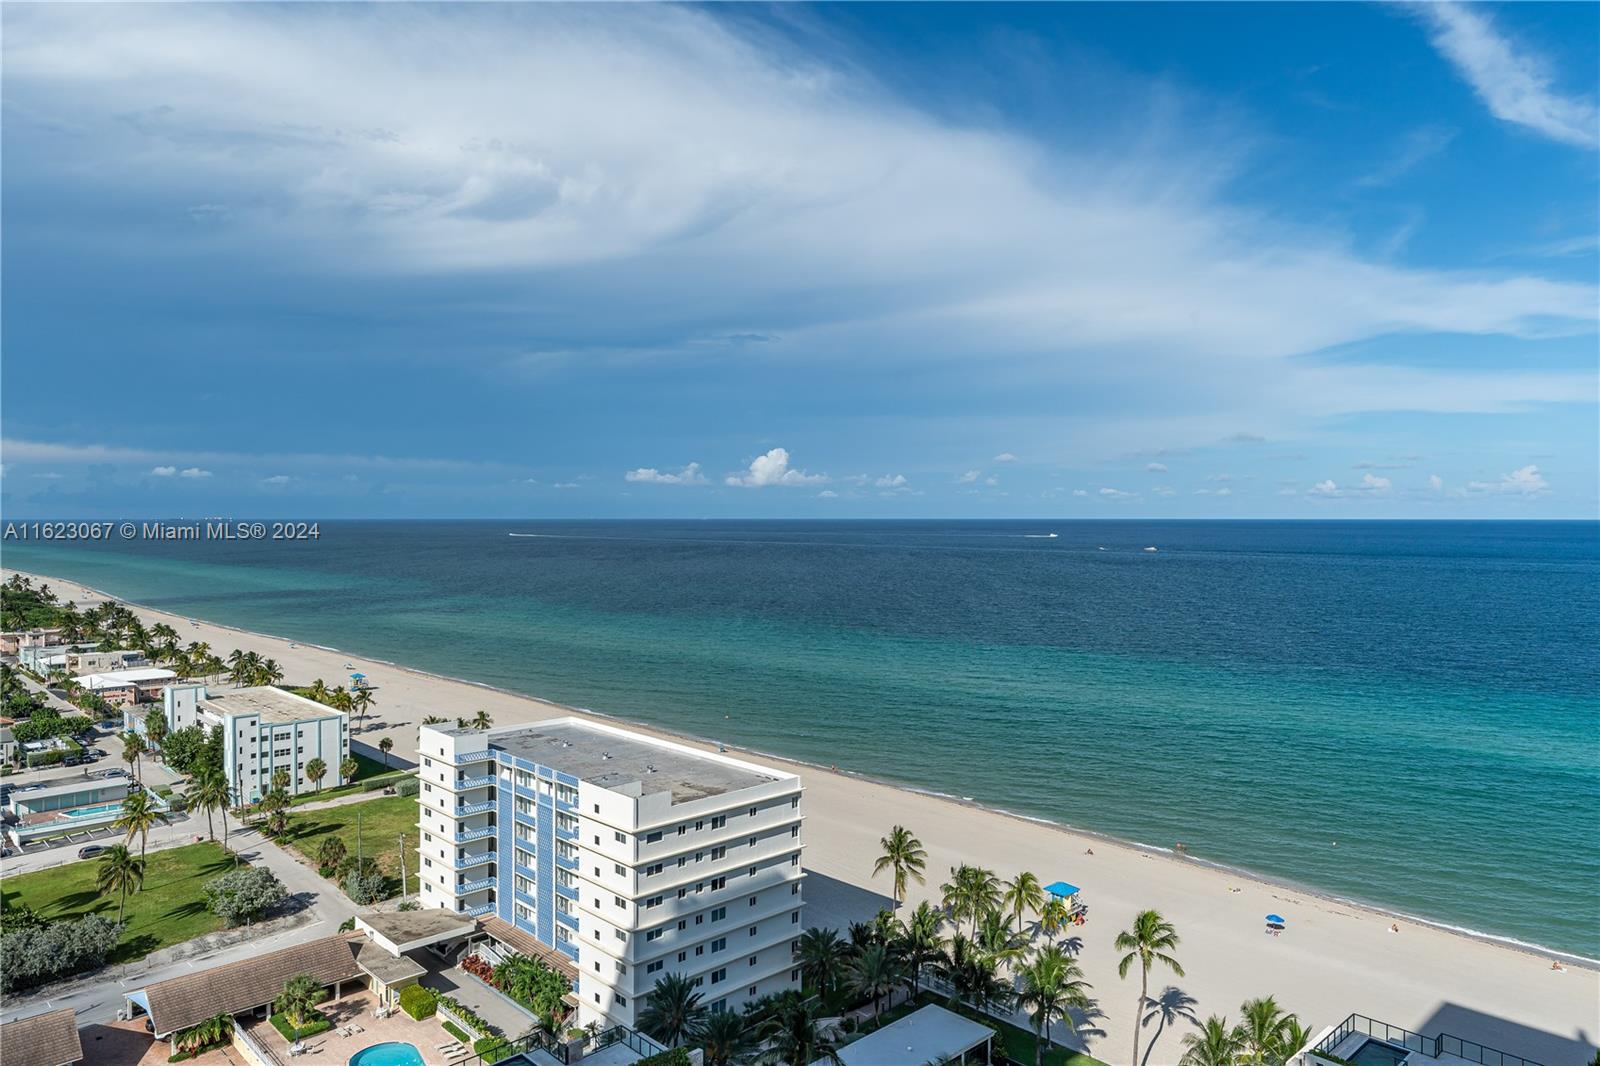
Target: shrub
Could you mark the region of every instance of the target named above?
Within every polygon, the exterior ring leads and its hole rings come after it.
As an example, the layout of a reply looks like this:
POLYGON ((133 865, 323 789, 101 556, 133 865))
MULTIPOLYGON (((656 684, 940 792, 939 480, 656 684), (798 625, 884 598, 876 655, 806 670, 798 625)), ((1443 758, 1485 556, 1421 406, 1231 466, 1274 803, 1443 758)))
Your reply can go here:
POLYGON ((342 922, 338 928, 338 931, 342 932, 353 931, 355 927, 355 919, 351 917, 342 922))
POLYGON ((400 912, 412 912, 421 910, 421 903, 414 899, 410 899, 400 902, 395 909, 400 912))
POLYGON ((494 1029, 487 1021, 454 998, 440 993, 437 997, 437 1004, 446 1010, 463 1024, 480 1034, 490 1034, 494 1029))
POLYGON ((178 1061, 195 1056, 214 1047, 228 1043, 233 1032, 234 1020, 230 1014, 221 1013, 191 1028, 179 1031, 173 1040, 179 1054, 172 1057, 168 1061, 178 1061))
POLYGON ((258 919, 269 910, 287 899, 287 890, 274 873, 264 867, 248 867, 231 872, 208 882, 205 887, 211 911, 232 925, 258 919))
POLYGON ((271 1014, 270 1022, 290 1045, 297 1041, 333 1029, 332 1021, 320 1015, 311 1016, 301 1027, 297 1028, 281 1013, 271 1014))
POLYGON ((472 1045, 473 1051, 477 1053, 482 1063, 495 1063, 512 1054, 513 1050, 511 1043, 503 1037, 487 1036, 474 1041, 472 1045))
POLYGON ((118 924, 92 914, 75 921, 65 921, 9 931, 0 936, 0 991, 10 993, 97 968, 102 965, 106 956, 116 945, 120 931, 118 924))
POLYGON ((397 795, 405 797, 418 795, 420 790, 420 783, 414 778, 409 777, 401 781, 395 786, 397 795))
POLYGON ((414 1020, 420 1020, 434 1015, 437 1008, 437 997, 432 991, 419 985, 412 985, 403 989, 399 998, 401 1009, 414 1020))
POLYGON ((681 1047, 676 1047, 635 1061, 635 1066, 690 1066, 690 1059, 688 1049, 681 1047))
POLYGON ((494 979, 494 971, 492 966, 479 955, 474 954, 464 958, 460 964, 461 969, 484 982, 493 984, 494 979))
POLYGON ((469 1044, 473 1039, 464 1030, 449 1020, 442 1021, 443 1029, 458 1040, 469 1044))
POLYGON ((353 870, 345 876, 342 886, 345 893, 353 902, 363 906, 374 904, 385 898, 387 883, 385 877, 374 869, 365 871, 353 870))

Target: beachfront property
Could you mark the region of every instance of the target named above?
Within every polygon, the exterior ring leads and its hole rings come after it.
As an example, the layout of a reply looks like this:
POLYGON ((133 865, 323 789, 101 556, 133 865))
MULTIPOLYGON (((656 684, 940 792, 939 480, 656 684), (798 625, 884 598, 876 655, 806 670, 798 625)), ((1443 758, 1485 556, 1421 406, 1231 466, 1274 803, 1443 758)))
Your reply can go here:
POLYGON ((111 706, 130 707, 142 702, 150 702, 160 699, 164 689, 177 680, 176 672, 155 666, 82 675, 73 679, 75 684, 99 697, 111 706))
POLYGON ((577 963, 580 1021, 632 1027, 640 1002, 667 973, 683 974, 699 987, 709 1010, 736 1010, 751 999, 799 986, 792 953, 802 929, 801 780, 795 775, 611 726, 569 718, 528 726, 482 730, 422 727, 419 740, 421 905, 471 916, 492 916, 505 927, 577 963))
POLYGON ((1351 1014, 1340 1024, 1322 1031, 1301 1058, 1305 1066, 1486 1066, 1542 1066, 1537 1062, 1443 1032, 1428 1036, 1358 1014, 1351 1014))
POLYGON ((20 649, 17 654, 19 664, 41 677, 58 670, 71 674, 87 674, 120 671, 146 665, 147 661, 140 651, 132 649, 100 651, 91 645, 68 644, 64 645, 34 646, 20 649))
MULTIPOLYGON (((34 841, 103 827, 111 824, 120 816, 122 801, 139 786, 128 778, 85 778, 80 776, 57 779, 10 792, 9 800, 0 809, 5 820, 3 835, 10 843, 19 845, 34 841)), ((163 812, 168 809, 167 802, 155 792, 148 792, 152 807, 163 812)))
MULTIPOLYGON (((288 770, 290 795, 316 790, 317 785, 304 774, 307 764, 320 758, 326 771, 322 786, 341 785, 340 764, 350 755, 348 719, 344 713, 280 688, 268 686, 246 687, 212 695, 202 683, 167 684, 161 697, 168 732, 199 725, 208 731, 220 726, 228 740, 224 747, 224 771, 237 803, 254 802, 270 789, 273 775, 279 769, 288 770)), ((143 715, 131 709, 124 709, 124 728, 143 734, 146 728, 143 715)))
POLYGON ((58 628, 39 628, 27 630, 0 632, 0 654, 20 656, 23 649, 59 645, 62 640, 64 629, 58 628))

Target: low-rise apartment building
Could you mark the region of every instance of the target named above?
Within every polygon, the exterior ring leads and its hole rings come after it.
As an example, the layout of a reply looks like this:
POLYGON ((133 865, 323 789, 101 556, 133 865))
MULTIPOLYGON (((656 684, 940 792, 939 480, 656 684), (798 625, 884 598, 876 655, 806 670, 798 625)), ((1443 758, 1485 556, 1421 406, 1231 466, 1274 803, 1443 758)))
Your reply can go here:
POLYGON ((177 680, 176 672, 163 668, 147 667, 90 674, 73 678, 76 684, 100 697, 109 705, 126 708, 138 703, 159 700, 164 689, 177 680))
POLYGON ((750 1000, 799 985, 793 952, 803 927, 801 779, 796 775, 625 729, 569 718, 528 726, 481 730, 422 727, 419 743, 421 904, 475 916, 494 915, 576 961, 580 1020, 631 1026, 657 980, 672 972, 696 982, 710 1010, 736 1010, 750 1000))
MULTIPOLYGON (((311 761, 320 759, 326 771, 320 786, 331 787, 344 783, 339 767, 350 754, 348 718, 344 713, 291 692, 271 686, 248 687, 211 694, 205 684, 168 684, 163 694, 163 708, 169 732, 199 724, 208 731, 220 725, 224 732, 224 770, 237 803, 254 802, 270 789, 274 772, 282 768, 288 772, 290 795, 316 790, 317 785, 304 773, 311 761)), ((143 733, 145 726, 143 716, 126 710, 125 727, 143 733)))

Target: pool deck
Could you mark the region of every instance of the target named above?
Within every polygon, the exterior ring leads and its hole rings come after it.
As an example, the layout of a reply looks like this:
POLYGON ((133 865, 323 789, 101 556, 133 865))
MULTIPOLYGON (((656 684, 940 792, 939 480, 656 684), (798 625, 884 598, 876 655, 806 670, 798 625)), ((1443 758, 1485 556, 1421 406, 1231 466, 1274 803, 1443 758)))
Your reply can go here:
MULTIPOLYGON (((449 1066, 437 1047, 452 1039, 442 1028, 437 1017, 415 1021, 399 1010, 387 1018, 374 1018, 377 1000, 370 992, 349 996, 322 1006, 323 1012, 335 1023, 334 1028, 303 1041, 308 1051, 291 1058, 288 1044, 268 1020, 252 1021, 248 1028, 251 1035, 283 1064, 315 1064, 319 1066, 346 1066, 351 1057, 368 1047, 389 1042, 407 1043, 417 1048, 428 1066, 449 1066), (341 1037, 339 1030, 352 1024, 359 1025, 364 1031, 341 1037)), ((475 1062, 475 1056, 468 1055, 466 1061, 475 1062)))

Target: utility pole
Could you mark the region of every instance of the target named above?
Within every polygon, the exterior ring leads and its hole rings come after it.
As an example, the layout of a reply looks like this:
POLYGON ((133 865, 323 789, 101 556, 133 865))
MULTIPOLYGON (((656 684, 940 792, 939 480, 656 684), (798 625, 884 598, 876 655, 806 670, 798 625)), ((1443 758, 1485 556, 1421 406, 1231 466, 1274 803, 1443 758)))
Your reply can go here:
POLYGON ((403 832, 398 835, 399 845, 399 856, 400 868, 402 879, 402 897, 408 896, 407 885, 407 880, 405 858, 405 851, 406 847, 404 834, 403 832))

